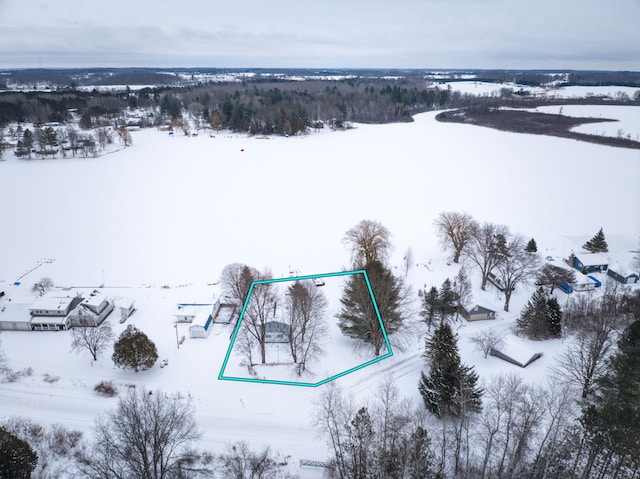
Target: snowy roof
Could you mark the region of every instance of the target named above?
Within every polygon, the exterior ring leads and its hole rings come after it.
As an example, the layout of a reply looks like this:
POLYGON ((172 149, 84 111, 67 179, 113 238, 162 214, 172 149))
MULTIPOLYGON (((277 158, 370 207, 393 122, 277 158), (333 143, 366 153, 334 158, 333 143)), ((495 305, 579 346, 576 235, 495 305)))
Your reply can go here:
POLYGON ((605 255, 598 253, 581 253, 576 255, 576 256, 584 266, 594 266, 605 265, 609 263, 608 259, 605 255))
POLYGON ((19 303, 7 301, 0 303, 0 321, 3 322, 28 323, 31 321, 31 316, 29 312, 30 305, 25 303, 19 303))
POLYGON ((541 353, 534 349, 531 341, 512 335, 508 335, 503 338, 503 343, 502 347, 496 349, 504 355, 514 360, 522 366, 525 366, 537 355, 541 353))
POLYGON ((106 295, 98 290, 94 290, 89 296, 82 301, 82 304, 93 307, 97 308, 101 303, 107 299, 106 295))
POLYGON ((471 309, 467 311, 471 314, 476 313, 484 313, 486 314, 491 313, 495 313, 495 311, 485 307, 478 305, 473 306, 471 309))
POLYGON ((207 322, 208 322, 211 315, 209 310, 202 308, 200 308, 200 309, 193 320, 190 327, 197 326, 203 327, 206 329, 207 322))
POLYGON ((63 311, 67 309, 75 298, 73 296, 69 296, 61 297, 53 295, 47 295, 37 298, 36 300, 32 305, 30 309, 33 310, 63 311))

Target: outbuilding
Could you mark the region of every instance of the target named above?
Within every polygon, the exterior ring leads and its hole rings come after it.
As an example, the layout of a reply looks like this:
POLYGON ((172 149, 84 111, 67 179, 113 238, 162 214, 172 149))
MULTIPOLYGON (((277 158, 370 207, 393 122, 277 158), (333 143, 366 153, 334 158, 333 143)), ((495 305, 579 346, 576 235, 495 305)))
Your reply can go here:
POLYGON ((608 258, 604 255, 596 253, 587 253, 576 255, 572 253, 568 261, 569 265, 573 267, 584 274, 587 274, 597 272, 607 272, 609 264, 608 258))
POLYGON ((207 338, 210 332, 213 321, 212 315, 208 308, 200 308, 200 309, 195 316, 191 322, 189 329, 189 334, 190 338, 207 338))
POLYGON ((468 321, 491 320, 496 320, 496 312, 488 308, 478 305, 474 305, 471 309, 467 310, 466 308, 462 307, 459 308, 460 314, 468 321))

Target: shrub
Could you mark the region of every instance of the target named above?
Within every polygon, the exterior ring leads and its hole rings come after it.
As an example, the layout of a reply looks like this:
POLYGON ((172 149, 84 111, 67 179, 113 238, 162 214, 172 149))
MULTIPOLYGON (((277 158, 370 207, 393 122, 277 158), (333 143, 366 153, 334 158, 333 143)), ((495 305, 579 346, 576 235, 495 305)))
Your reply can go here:
POLYGON ((102 381, 96 385, 94 389, 97 393, 110 397, 117 395, 117 390, 111 381, 102 381))

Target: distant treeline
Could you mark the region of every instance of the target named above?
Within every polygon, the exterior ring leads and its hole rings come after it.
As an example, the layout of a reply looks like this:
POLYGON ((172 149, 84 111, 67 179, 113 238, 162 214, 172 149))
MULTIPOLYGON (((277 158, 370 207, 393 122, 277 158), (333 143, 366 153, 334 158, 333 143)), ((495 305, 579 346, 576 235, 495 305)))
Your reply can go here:
MULTIPOLYGON (((86 74, 37 70, 11 73, 11 81, 35 81, 46 73, 51 82, 85 78, 124 85, 151 82, 156 86, 136 90, 126 87, 117 91, 83 91, 72 86, 60 87, 54 91, 0 91, 0 127, 19 122, 37 124, 79 122, 84 129, 105 126, 124 126, 133 122, 142 127, 173 125, 184 129, 210 127, 216 130, 225 129, 253 134, 293 134, 324 126, 341 127, 349 122, 374 123, 409 122, 415 114, 436 109, 493 107, 499 105, 540 104, 554 101, 531 97, 524 89, 503 88, 498 94, 476 96, 451 89, 420 72, 411 72, 396 76, 382 75, 378 72, 360 72, 356 75, 342 75, 340 80, 313 79, 313 74, 302 81, 291 80, 293 71, 286 77, 279 78, 264 74, 249 76, 243 81, 214 82, 203 84, 196 73, 191 74, 125 69, 121 71, 99 71, 86 74)), ((553 80, 554 76, 543 72, 484 72, 476 72, 477 80, 518 82, 522 84, 540 84, 553 80)), ((623 73, 599 74, 600 82, 619 80, 640 81, 640 75, 623 73)), ((578 73, 559 74, 565 83, 578 73)), ((588 73, 580 72, 583 81, 594 79, 588 73)), ((618 101, 638 102, 638 98, 623 98, 618 101)))

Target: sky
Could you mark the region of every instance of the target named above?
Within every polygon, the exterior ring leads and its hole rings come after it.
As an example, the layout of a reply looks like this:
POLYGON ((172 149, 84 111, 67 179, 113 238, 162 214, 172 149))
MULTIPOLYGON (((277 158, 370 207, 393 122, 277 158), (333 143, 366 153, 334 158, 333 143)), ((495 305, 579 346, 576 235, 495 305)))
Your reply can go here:
POLYGON ((218 0, 111 0, 107 3, 84 0, 0 0, 0 69, 21 68, 113 67, 330 68, 458 68, 640 70, 640 0, 538 0, 534 2, 507 0, 325 0, 318 2, 294 0, 238 0, 222 2, 218 0))

